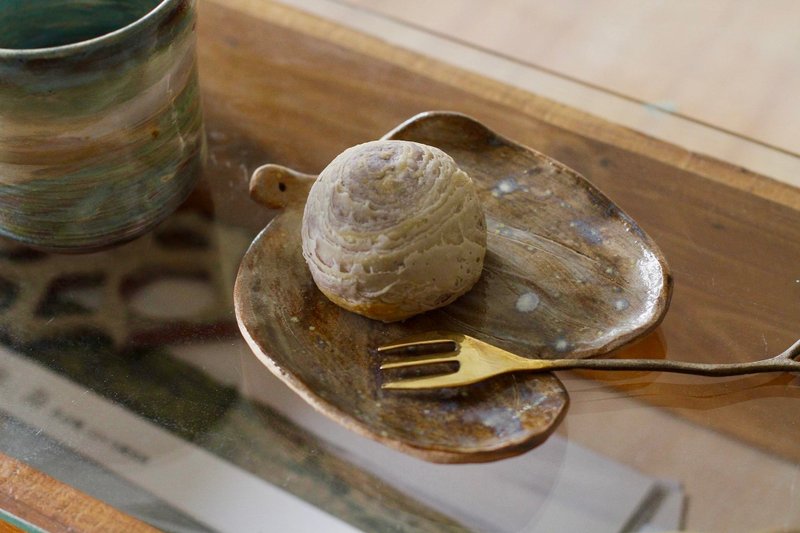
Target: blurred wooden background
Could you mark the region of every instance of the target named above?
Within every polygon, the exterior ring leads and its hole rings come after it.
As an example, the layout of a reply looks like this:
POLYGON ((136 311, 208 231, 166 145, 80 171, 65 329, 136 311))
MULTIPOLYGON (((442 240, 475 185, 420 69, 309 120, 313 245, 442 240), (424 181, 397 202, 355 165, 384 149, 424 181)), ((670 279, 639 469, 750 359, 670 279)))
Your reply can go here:
POLYGON ((419 41, 416 49, 464 67, 519 85, 540 94, 655 136, 800 186, 800 47, 800 2, 793 0, 557 0, 347 0, 281 0, 287 3, 392 40, 406 44, 419 41), (461 57, 409 32, 381 24, 373 17, 358 21, 355 15, 378 14, 403 26, 421 29, 507 59, 506 67, 473 55, 461 57), (540 78, 526 84, 521 75, 507 72, 515 66, 525 66, 553 79, 540 78), (589 86, 599 94, 588 94, 575 85, 589 86), (724 133, 708 132, 706 124, 724 133))

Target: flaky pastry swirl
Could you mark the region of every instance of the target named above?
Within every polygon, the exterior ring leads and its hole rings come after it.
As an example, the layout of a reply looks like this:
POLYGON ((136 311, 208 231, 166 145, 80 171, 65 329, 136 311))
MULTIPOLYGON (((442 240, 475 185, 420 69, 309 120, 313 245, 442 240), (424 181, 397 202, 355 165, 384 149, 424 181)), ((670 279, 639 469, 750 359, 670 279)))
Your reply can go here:
POLYGON ((382 140, 365 143, 345 150, 325 168, 311 188, 305 208, 302 226, 303 254, 316 285, 330 300, 351 311, 383 321, 396 321, 449 304, 470 289, 480 277, 486 248, 486 224, 478 197, 470 177, 458 167, 452 158, 438 148, 407 141, 382 140))

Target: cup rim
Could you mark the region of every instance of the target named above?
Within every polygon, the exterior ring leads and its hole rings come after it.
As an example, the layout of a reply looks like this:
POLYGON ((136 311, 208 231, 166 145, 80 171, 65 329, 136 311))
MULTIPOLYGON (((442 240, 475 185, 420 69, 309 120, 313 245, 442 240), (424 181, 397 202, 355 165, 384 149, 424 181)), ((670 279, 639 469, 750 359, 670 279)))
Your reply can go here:
POLYGON ((158 4, 142 16, 130 23, 115 30, 93 38, 57 46, 40 48, 23 48, 17 49, 0 47, 0 59, 9 58, 18 59, 44 59, 60 57, 73 53, 82 52, 105 45, 119 42, 129 33, 157 18, 181 0, 161 0, 158 4))

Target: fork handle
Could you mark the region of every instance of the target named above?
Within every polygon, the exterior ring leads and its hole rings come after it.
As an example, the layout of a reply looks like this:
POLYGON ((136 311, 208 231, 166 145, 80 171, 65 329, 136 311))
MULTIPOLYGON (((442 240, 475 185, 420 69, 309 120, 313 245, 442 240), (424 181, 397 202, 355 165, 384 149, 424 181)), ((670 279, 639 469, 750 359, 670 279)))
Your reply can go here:
POLYGON ((614 371, 654 371, 718 377, 741 375, 768 372, 800 372, 800 362, 788 360, 780 360, 771 359, 746 363, 731 363, 721 364, 699 363, 664 360, 630 359, 615 360, 611 359, 594 360, 590 359, 583 360, 577 359, 558 359, 547 361, 545 365, 537 364, 530 370, 545 371, 583 369, 614 371))
POLYGON ((800 339, 789 349, 777 356, 767 359, 741 363, 723 363, 719 364, 647 359, 559 359, 530 361, 528 370, 545 371, 574 369, 648 371, 656 371, 718 377, 741 375, 766 372, 800 372, 800 361, 794 360, 800 353, 800 339))

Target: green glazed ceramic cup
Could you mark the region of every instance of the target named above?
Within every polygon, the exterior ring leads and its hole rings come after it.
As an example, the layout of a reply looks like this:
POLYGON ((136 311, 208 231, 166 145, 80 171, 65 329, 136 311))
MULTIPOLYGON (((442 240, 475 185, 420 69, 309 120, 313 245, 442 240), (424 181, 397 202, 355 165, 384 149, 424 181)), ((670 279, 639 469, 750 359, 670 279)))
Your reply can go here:
POLYGON ((37 247, 64 252, 90 251, 133 238, 156 225, 187 197, 199 174, 205 150, 195 56, 195 0, 1 0, 0 5, 0 234, 37 247))

